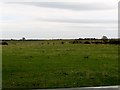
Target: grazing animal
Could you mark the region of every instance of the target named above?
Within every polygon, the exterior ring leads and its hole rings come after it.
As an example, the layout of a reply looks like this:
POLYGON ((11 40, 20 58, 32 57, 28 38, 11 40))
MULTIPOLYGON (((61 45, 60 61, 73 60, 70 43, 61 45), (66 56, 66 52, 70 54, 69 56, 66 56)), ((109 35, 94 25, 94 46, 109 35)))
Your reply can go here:
POLYGON ((0 45, 8 45, 8 43, 6 42, 0 42, 0 45))
POLYGON ((84 44, 91 44, 89 43, 91 42, 88 41, 84 42, 84 44))

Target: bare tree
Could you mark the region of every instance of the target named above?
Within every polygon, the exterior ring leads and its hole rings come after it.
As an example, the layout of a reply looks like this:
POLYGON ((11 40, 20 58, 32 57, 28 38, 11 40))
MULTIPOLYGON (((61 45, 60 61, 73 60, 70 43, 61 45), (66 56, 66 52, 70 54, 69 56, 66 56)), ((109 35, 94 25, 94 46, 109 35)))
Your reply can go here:
POLYGON ((102 39, 104 44, 107 44, 108 43, 108 39, 107 36, 103 36, 102 39))
POLYGON ((107 36, 103 36, 102 38, 103 40, 108 39, 107 36))

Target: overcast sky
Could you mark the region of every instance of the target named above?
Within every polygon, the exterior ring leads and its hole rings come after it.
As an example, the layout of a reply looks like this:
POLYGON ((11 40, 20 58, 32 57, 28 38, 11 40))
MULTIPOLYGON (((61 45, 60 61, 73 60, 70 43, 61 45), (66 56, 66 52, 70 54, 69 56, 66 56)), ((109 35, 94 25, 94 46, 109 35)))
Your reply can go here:
POLYGON ((24 2, 21 1, 23 0, 11 0, 11 2, 7 2, 10 0, 1 0, 0 3, 0 29, 2 32, 2 36, 0 36, 0 38, 11 38, 15 39, 16 38, 18 39, 23 37, 30 38, 34 38, 49 39, 54 38, 52 39, 59 38, 86 38, 91 37, 96 38, 100 38, 104 35, 105 35, 109 38, 117 38, 118 36, 118 22, 117 24, 118 18, 118 0, 33 0, 24 0, 24 2))

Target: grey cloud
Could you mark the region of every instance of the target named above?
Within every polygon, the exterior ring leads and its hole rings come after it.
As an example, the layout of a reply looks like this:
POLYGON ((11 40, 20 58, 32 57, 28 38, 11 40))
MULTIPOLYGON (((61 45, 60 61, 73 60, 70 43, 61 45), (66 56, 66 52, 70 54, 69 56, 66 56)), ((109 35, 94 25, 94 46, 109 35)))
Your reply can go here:
POLYGON ((40 7, 55 8, 61 9, 74 10, 103 10, 112 9, 116 7, 105 5, 107 4, 101 3, 80 3, 66 2, 13 2, 17 4, 31 5, 40 7))
POLYGON ((73 19, 59 19, 47 18, 48 19, 42 18, 37 19, 35 20, 42 21, 52 22, 65 23, 116 23, 117 25, 118 21, 116 20, 87 20, 73 19))

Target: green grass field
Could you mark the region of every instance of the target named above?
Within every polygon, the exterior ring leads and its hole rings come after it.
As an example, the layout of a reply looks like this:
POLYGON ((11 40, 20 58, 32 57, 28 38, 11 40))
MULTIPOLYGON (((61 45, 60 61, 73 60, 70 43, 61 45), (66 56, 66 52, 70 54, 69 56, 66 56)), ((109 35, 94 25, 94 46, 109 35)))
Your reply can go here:
POLYGON ((101 44, 95 45, 97 44, 61 44, 60 41, 8 41, 9 45, 7 46, 2 46, 2 52, 3 80, 3 88, 54 88, 77 87, 96 86, 113 85, 117 85, 120 83, 118 80, 118 45, 101 44))

